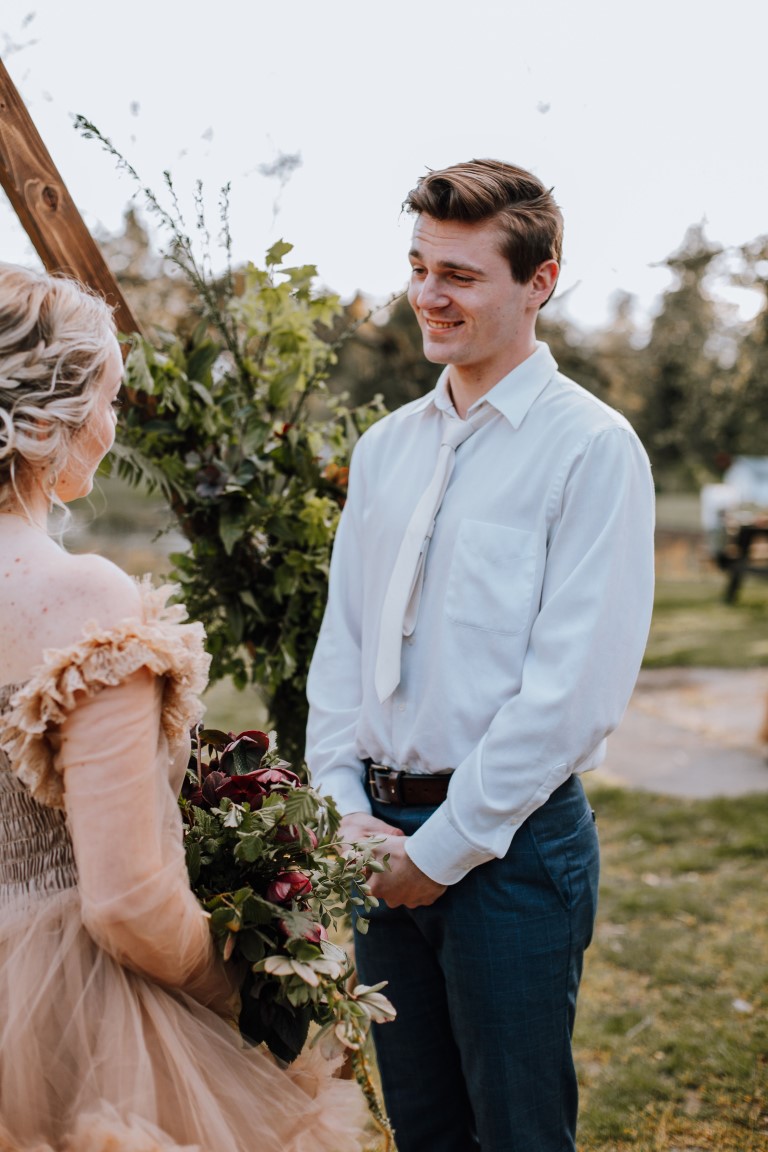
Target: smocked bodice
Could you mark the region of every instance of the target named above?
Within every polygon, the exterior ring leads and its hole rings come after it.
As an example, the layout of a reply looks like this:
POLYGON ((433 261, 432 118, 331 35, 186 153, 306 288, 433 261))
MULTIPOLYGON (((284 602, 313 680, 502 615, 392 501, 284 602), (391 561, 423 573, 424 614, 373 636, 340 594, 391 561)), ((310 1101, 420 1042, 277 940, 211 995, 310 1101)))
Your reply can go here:
MULTIPOLYGON (((0 909, 73 888, 78 884, 72 846, 63 810, 42 805, 32 797, 29 790, 11 769, 7 755, 0 749, 0 909)), ((18 686, 0 686, 0 732, 3 724, 3 714, 8 711, 10 698, 18 686)))

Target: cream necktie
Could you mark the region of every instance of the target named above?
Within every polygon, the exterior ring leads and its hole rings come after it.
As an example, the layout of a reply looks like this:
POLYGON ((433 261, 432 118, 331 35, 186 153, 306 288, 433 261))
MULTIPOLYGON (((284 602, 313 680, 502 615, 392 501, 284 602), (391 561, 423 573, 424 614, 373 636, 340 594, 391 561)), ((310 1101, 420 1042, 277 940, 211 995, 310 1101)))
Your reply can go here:
POLYGON ((453 471, 457 448, 496 414, 496 409, 486 403, 472 419, 464 420, 443 415, 442 439, 434 474, 415 508, 407 527, 395 563, 385 597, 381 617, 379 641, 375 672, 375 688, 380 702, 386 700, 399 685, 403 635, 410 636, 415 627, 424 576, 427 552, 439 510, 453 471))

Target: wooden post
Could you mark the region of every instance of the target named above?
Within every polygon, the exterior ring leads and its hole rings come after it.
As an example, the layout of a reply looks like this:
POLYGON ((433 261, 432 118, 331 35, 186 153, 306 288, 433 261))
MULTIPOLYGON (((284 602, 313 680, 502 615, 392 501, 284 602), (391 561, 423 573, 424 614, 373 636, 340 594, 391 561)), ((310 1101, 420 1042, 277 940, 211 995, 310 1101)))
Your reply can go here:
POLYGON ((115 320, 118 330, 126 335, 141 330, 101 252, 78 211, 1 59, 0 61, 0 183, 48 272, 62 272, 73 276, 103 295, 115 309, 115 320))

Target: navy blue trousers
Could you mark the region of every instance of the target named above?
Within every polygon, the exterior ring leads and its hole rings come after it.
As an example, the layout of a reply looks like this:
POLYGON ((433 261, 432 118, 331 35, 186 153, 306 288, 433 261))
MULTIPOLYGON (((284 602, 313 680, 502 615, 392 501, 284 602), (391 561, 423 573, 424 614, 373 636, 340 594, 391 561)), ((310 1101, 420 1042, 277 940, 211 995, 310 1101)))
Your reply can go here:
MULTIPOLYGON (((370 913, 368 934, 354 933, 358 973, 365 984, 388 980, 386 992, 398 1010, 397 1021, 373 1028, 386 1105, 400 1152, 574 1152, 578 1095, 571 1043, 584 952, 592 937, 597 901, 599 850, 594 819, 579 778, 573 775, 519 829, 506 856, 477 867, 429 907, 388 909, 383 903, 370 913)), ((428 818, 433 808, 380 805, 373 801, 373 813, 409 834, 428 818)))

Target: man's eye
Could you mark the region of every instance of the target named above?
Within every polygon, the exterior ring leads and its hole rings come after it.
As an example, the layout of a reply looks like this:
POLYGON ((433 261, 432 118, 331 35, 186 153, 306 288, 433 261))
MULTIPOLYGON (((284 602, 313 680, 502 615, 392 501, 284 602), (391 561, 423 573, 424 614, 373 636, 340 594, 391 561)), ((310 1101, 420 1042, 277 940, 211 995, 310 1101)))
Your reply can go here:
POLYGON ((457 273, 453 274, 453 280, 460 283, 465 284, 471 284, 474 282, 472 277, 465 276, 457 273))

